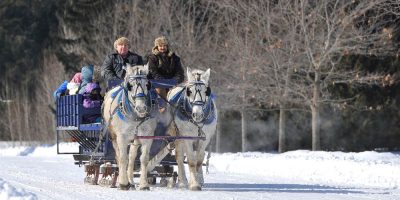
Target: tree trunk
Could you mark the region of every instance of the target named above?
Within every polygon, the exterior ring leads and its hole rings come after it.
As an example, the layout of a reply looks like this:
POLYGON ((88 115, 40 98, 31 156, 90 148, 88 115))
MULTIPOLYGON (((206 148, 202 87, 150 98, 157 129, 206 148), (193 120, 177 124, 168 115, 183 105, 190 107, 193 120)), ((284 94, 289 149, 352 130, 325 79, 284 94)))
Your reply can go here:
MULTIPOLYGON (((317 151, 321 149, 320 144, 320 101, 319 103, 320 88, 319 81, 316 81, 314 84, 313 95, 311 106, 312 116, 312 149, 313 151, 317 151)), ((318 78, 318 76, 315 77, 318 78)))
POLYGON ((27 90, 28 86, 25 86, 22 93, 25 96, 22 96, 23 102, 22 106, 23 108, 23 113, 24 119, 23 117, 24 123, 24 129, 25 135, 26 133, 25 139, 31 142, 33 140, 31 136, 33 133, 31 132, 30 125, 29 117, 30 113, 29 99, 29 95, 27 90))
POLYGON ((241 130, 242 134, 242 152, 246 152, 247 150, 247 114, 244 108, 241 111, 241 122, 242 126, 241 130))
MULTIPOLYGON (((14 136, 13 123, 11 107, 11 102, 7 103, 7 112, 8 124, 8 128, 10 136, 10 141, 14 141, 14 136)), ((6 80, 5 83, 5 95, 6 99, 11 99, 10 90, 11 92, 10 86, 8 80, 6 80)))
POLYGON ((11 109, 11 103, 8 103, 7 105, 8 125, 10 137, 11 142, 12 141, 14 141, 14 135, 13 126, 13 122, 11 112, 12 114, 11 109))
POLYGON ((285 152, 286 150, 286 118, 287 120, 286 111, 283 106, 280 107, 279 125, 279 137, 278 152, 281 153, 285 152))
POLYGON ((288 68, 286 71, 285 86, 283 95, 279 105, 280 107, 279 126, 279 135, 278 152, 281 153, 287 151, 286 146, 286 133, 287 109, 287 105, 286 101, 288 97, 288 92, 291 79, 289 78, 291 77, 293 72, 292 68, 288 68))

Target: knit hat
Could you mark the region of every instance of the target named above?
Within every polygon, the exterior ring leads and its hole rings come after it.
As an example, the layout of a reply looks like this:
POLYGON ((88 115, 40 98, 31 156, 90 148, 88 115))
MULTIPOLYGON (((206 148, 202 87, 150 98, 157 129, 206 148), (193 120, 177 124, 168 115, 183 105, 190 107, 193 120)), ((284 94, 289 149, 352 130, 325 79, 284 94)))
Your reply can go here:
POLYGON ((94 70, 94 66, 92 65, 88 65, 83 67, 82 66, 81 73, 82 82, 87 82, 85 83, 92 82, 94 70))
POLYGON ((81 85, 81 89, 79 90, 79 94, 83 94, 85 92, 84 89, 87 84, 91 82, 92 82, 93 77, 94 69, 93 65, 86 65, 88 66, 84 66, 81 70, 82 81, 81 85))
POLYGON ((73 77, 70 82, 73 83, 81 83, 82 81, 81 73, 79 72, 77 73, 73 76, 73 77))
POLYGON ((69 91, 69 95, 74 95, 78 93, 79 86, 80 84, 78 83, 70 82, 67 84, 67 88, 69 91))
POLYGON ((161 37, 156 38, 154 42, 154 45, 157 46, 165 45, 169 45, 169 43, 166 37, 165 36, 161 36, 161 37))
POLYGON ((120 45, 125 44, 129 46, 130 48, 130 41, 125 37, 121 37, 117 39, 114 43, 114 49, 117 49, 117 45, 120 45))

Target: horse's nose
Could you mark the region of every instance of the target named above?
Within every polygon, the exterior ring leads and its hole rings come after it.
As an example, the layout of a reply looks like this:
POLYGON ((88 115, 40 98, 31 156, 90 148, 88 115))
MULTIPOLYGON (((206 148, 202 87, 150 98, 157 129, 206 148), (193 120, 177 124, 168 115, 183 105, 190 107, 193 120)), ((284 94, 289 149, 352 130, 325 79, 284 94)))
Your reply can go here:
POLYGON ((147 110, 147 106, 137 106, 137 111, 140 113, 145 113, 147 110))
POLYGON ((202 112, 196 112, 192 113, 192 116, 193 120, 197 122, 201 122, 203 118, 203 116, 204 116, 202 112))

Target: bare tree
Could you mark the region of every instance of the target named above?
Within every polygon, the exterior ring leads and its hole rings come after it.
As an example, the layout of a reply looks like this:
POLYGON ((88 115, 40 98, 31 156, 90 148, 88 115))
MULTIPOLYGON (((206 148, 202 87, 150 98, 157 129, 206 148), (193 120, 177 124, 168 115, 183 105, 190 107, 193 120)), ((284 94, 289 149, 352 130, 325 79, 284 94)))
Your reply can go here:
MULTIPOLYGON (((352 2, 339 0, 318 2, 300 0, 298 1, 281 1, 275 2, 253 1, 248 2, 234 1, 223 1, 218 3, 228 35, 226 42, 231 50, 225 53, 230 59, 226 61, 234 67, 225 78, 224 82, 228 88, 233 88, 231 94, 225 92, 224 95, 232 95, 229 102, 244 108, 252 103, 257 102, 264 104, 269 102, 270 106, 279 108, 280 112, 279 129, 279 152, 285 151, 285 143, 286 111, 293 109, 303 109, 308 107, 312 115, 312 150, 320 150, 319 115, 321 105, 347 102, 350 99, 334 99, 328 90, 332 83, 343 82, 351 83, 374 84, 379 83, 380 75, 367 75, 340 65, 341 58, 349 53, 375 55, 390 54, 397 51, 389 41, 382 42, 383 32, 389 32, 390 28, 384 27, 390 25, 390 21, 385 21, 384 16, 388 14, 393 2, 384 0, 357 2, 352 2), (237 91, 242 91, 241 100, 237 99, 237 91), (240 82, 230 77, 242 77, 240 82)), ((242 140, 245 140, 245 130, 242 130, 242 140)), ((245 119, 241 127, 245 127, 245 119)))
POLYGON ((296 24, 299 29, 297 40, 301 42, 302 46, 297 50, 302 58, 297 61, 301 63, 295 75, 297 80, 295 86, 301 86, 296 88, 297 95, 304 98, 305 102, 310 108, 312 116, 312 150, 321 150, 320 141, 320 122, 321 124, 320 112, 321 106, 326 103, 330 104, 343 102, 347 99, 333 99, 328 90, 330 85, 336 81, 353 82, 357 82, 365 84, 374 84, 382 76, 370 75, 364 75, 362 78, 358 76, 359 72, 339 65, 344 55, 349 54, 392 54, 395 50, 389 43, 383 44, 380 42, 382 37, 382 30, 391 23, 381 16, 388 13, 384 9, 391 8, 392 1, 381 0, 369 1, 344 1, 342 0, 317 2, 305 0, 300 0, 293 3, 290 7, 293 19, 297 19, 296 24), (379 13, 380 16, 371 15, 371 13, 379 13), (362 24, 366 20, 368 24, 362 24))

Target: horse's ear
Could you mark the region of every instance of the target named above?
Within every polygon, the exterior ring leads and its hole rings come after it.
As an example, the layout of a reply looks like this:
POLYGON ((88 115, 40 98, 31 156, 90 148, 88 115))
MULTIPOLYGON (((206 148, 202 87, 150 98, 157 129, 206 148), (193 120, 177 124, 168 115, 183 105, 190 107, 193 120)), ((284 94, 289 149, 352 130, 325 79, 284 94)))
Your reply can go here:
POLYGON ((192 82, 193 81, 193 77, 191 68, 189 67, 187 67, 187 72, 188 82, 192 82))
POLYGON ((201 77, 201 79, 202 79, 204 83, 208 84, 210 75, 210 68, 208 68, 203 74, 201 77))
POLYGON ((131 65, 127 65, 126 70, 126 74, 133 74, 134 72, 134 67, 131 67, 131 65))

